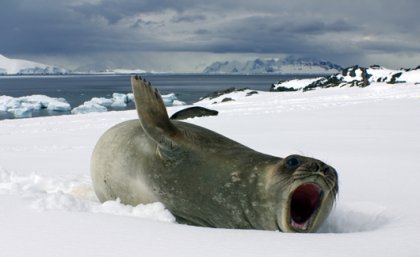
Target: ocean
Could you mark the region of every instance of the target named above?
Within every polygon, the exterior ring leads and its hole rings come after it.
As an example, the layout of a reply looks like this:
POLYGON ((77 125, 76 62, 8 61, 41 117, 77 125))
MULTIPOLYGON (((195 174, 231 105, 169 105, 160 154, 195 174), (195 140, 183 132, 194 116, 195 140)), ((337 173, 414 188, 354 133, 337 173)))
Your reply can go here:
MULTIPOLYGON (((14 97, 18 97, 39 94, 57 98, 65 98, 70 104, 73 109, 94 97, 111 97, 113 93, 127 93, 131 92, 130 75, 72 75, 70 76, 0 76, 0 96, 5 95, 14 97)), ((269 91, 272 83, 297 78, 313 77, 314 76, 290 75, 212 75, 196 74, 192 75, 170 74, 149 74, 142 76, 149 81, 163 94, 175 93, 179 100, 191 104, 197 101, 201 98, 213 92, 233 87, 238 88, 249 88, 264 91, 269 91)), ((33 117, 67 114, 69 113, 51 113, 45 110, 33 113, 33 117)), ((9 119, 14 117, 7 112, 0 112, 0 119, 9 119)), ((133 109, 135 105, 129 104, 126 108, 117 110, 133 109)))

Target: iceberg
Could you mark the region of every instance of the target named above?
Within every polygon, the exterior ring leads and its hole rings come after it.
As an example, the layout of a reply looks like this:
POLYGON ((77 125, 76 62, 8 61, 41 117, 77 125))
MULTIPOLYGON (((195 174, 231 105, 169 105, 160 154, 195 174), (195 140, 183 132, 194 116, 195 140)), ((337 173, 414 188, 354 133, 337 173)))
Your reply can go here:
POLYGON ((127 96, 129 102, 134 102, 134 94, 132 93, 128 93, 127 96))
POLYGON ((19 98, 22 100, 24 104, 30 105, 32 106, 34 110, 47 109, 48 111, 65 112, 70 111, 71 107, 69 103, 63 98, 53 98, 43 95, 34 95, 30 96, 27 96, 19 98))
POLYGON ((186 103, 178 100, 175 93, 169 93, 171 94, 163 95, 162 94, 162 99, 164 103, 164 105, 168 107, 169 106, 175 106, 186 105, 186 103))
POLYGON ((108 110, 106 107, 90 101, 88 101, 83 104, 75 108, 70 112, 73 114, 83 114, 95 112, 107 112, 108 110))
POLYGON ((10 109, 14 108, 18 108, 20 104, 20 101, 17 99, 13 97, 3 95, 1 96, 0 97, 0 111, 2 111, 6 112, 10 109))
POLYGON ((113 103, 113 99, 101 97, 95 97, 91 99, 90 102, 100 105, 107 107, 111 107, 111 106, 113 103))
POLYGON ((16 118, 28 118, 32 117, 32 113, 33 109, 29 107, 21 107, 17 108, 11 108, 7 111, 10 113, 16 118))
POLYGON ((128 99, 127 95, 126 94, 118 93, 113 93, 113 99, 112 97, 113 103, 112 102, 111 107, 116 108, 123 108, 127 107, 128 99))
MULTIPOLYGON (((113 93, 112 98, 98 97, 94 97, 90 100, 85 102, 81 105, 73 109, 72 109, 70 104, 63 98, 55 98, 43 95, 35 95, 19 97, 13 97, 4 95, 0 95, 0 112, 8 112, 16 118, 25 118, 32 117, 35 111, 39 111, 45 109, 49 112, 57 112, 66 113, 70 112, 73 114, 82 114, 94 112, 106 112, 111 108, 115 108, 119 109, 126 108, 129 103, 134 102, 134 95, 131 93, 126 94, 120 93, 113 93)), ((186 103, 179 100, 174 93, 173 93, 162 96, 165 106, 174 106, 185 105, 186 103)))
POLYGON ((67 112, 71 110, 71 108, 70 104, 64 101, 57 100, 57 101, 50 102, 47 106, 47 110, 51 112, 67 112))
MULTIPOLYGON (((94 97, 90 100, 85 102, 81 105, 75 108, 70 112, 73 114, 82 114, 94 112, 106 112, 110 108, 117 108, 119 109, 127 107, 127 104, 134 102, 134 97, 133 93, 124 94, 122 93, 113 93, 112 98, 98 97, 94 97)), ((182 101, 178 100, 175 93, 171 93, 166 95, 162 95, 162 99, 165 106, 177 106, 186 105, 186 103, 182 101)))
POLYGON ((67 112, 71 110, 70 104, 63 98, 53 98, 48 96, 42 95, 35 95, 19 97, 15 98, 15 97, 8 96, 2 95, 4 96, 0 96, 0 111, 7 112, 11 113, 14 117, 19 118, 23 118, 32 117, 34 111, 38 111, 42 109, 46 109, 51 112, 67 112))

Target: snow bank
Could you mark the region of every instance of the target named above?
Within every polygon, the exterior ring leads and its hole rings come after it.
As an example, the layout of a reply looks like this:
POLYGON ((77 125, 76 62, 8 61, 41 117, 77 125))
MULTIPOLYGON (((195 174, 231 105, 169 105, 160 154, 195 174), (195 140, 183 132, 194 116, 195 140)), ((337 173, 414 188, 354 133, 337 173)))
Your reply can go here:
POLYGON ((67 112, 71 110, 70 104, 63 98, 54 98, 43 95, 36 95, 20 97, 16 98, 8 96, 0 96, 0 111, 12 113, 16 118, 31 117, 33 112, 37 110, 46 109, 51 112, 67 112))
POLYGON ((400 77, 399 78, 400 81, 404 81, 408 83, 415 83, 420 84, 420 68, 413 70, 411 70, 407 72, 402 73, 400 77))
POLYGON ((228 89, 222 91, 218 91, 214 92, 207 96, 200 99, 198 102, 194 103, 194 105, 205 105, 221 103, 233 102, 239 99, 241 99, 254 95, 267 93, 268 92, 252 90, 247 88, 241 89, 232 88, 228 88, 228 89))
MULTIPOLYGON (((0 223, 1 255, 13 257, 28 256, 38 257, 67 256, 171 256, 196 257, 232 256, 251 257, 259 256, 274 257, 281 255, 292 257, 339 257, 355 256, 384 257, 417 257, 420 249, 417 238, 420 238, 420 205, 416 204, 416 196, 420 195, 418 154, 420 150, 420 87, 411 83, 395 84, 376 82, 365 88, 349 87, 320 90, 278 93, 260 92, 247 96, 245 92, 231 92, 232 101, 213 104, 212 99, 201 105, 219 111, 219 115, 188 120, 189 122, 212 130, 261 152, 282 157, 296 153, 321 159, 336 168, 339 174, 340 190, 334 209, 318 233, 310 234, 283 233, 266 231, 215 229, 174 224, 173 219, 160 204, 133 207, 121 205, 118 201, 99 203, 93 193, 89 172, 90 157, 95 144, 103 132, 117 123, 138 117, 134 110, 115 112, 49 117, 34 119, 0 121, 0 180, 0 223)), ((176 111, 178 107, 168 107, 169 116, 176 111)))
POLYGON ((271 88, 270 91, 297 91, 302 89, 312 83, 322 78, 311 78, 309 79, 295 79, 277 83, 274 83, 271 88))
POLYGON ((75 212, 85 212, 109 214, 123 216, 128 216, 140 218, 145 218, 157 221, 174 223, 175 219, 171 213, 160 203, 154 203, 145 205, 141 204, 135 207, 122 204, 119 200, 115 201, 109 201, 102 203, 98 202, 94 192, 89 178, 69 180, 62 180, 54 178, 44 177, 34 173, 27 175, 20 175, 6 171, 0 167, 0 194, 17 194, 22 196, 31 201, 30 206, 38 211, 57 210, 75 212))

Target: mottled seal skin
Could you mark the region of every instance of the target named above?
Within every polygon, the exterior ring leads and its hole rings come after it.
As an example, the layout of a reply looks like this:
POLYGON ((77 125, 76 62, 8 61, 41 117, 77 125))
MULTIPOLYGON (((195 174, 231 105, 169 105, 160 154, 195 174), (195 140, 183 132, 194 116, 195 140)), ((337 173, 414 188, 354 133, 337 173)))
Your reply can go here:
POLYGON ((212 110, 202 107, 197 106, 193 106, 193 107, 186 108, 175 113, 169 118, 172 120, 181 120, 191 118, 209 116, 216 116, 218 115, 218 111, 214 110, 212 110))
POLYGON ((91 173, 95 191, 100 201, 120 199, 122 203, 133 205, 144 204, 161 201, 181 223, 211 227, 271 230, 278 230, 286 232, 311 232, 316 230, 327 217, 334 203, 338 189, 336 172, 331 166, 312 158, 296 155, 280 158, 258 152, 210 130, 191 124, 169 119, 159 93, 147 82, 136 76, 131 79, 139 119, 123 122, 109 129, 99 140, 93 152, 91 163, 91 173))

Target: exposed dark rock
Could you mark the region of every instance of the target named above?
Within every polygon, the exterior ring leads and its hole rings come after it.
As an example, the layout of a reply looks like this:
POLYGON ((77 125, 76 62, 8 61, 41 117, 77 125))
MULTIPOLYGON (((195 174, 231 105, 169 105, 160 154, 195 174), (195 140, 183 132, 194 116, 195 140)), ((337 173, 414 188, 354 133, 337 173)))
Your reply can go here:
POLYGON ((272 84, 270 90, 272 92, 283 92, 298 91, 298 89, 292 88, 281 86, 275 86, 275 84, 272 84))
MULTIPOLYGON (((350 87, 356 86, 357 87, 366 87, 374 82, 394 84, 397 83, 406 83, 406 81, 401 80, 401 76, 406 72, 420 69, 420 65, 414 69, 402 69, 399 71, 390 71, 389 75, 382 76, 382 70, 388 70, 378 65, 373 65, 368 68, 361 67, 356 65, 343 69, 340 73, 316 80, 302 89, 303 91, 307 91, 312 90, 318 88, 341 87, 347 86, 350 87), (377 78, 373 79, 372 76, 377 76, 377 78)), ((274 90, 274 83, 271 87, 270 91, 293 91, 288 88, 279 86, 278 90, 274 90)), ((414 83, 419 85, 419 82, 414 83)))
POLYGON ((220 102, 226 102, 233 101, 235 100, 229 97, 227 97, 221 100, 223 101, 220 102))
POLYGON ((404 81, 397 81, 399 82, 395 81, 402 75, 402 72, 397 73, 393 74, 389 83, 390 84, 400 83, 404 83, 404 81))
POLYGON ((252 92, 248 92, 246 95, 247 97, 255 94, 259 94, 258 93, 257 91, 250 91, 252 92))
POLYGON ((316 88, 326 88, 339 86, 341 82, 342 81, 337 78, 337 75, 332 75, 326 78, 323 78, 319 80, 315 81, 307 86, 303 88, 303 91, 307 91, 312 90, 316 88))
POLYGON ((229 88, 224 90, 218 91, 213 92, 208 95, 199 99, 202 99, 200 100, 208 98, 209 99, 213 99, 218 97, 222 95, 234 92, 238 92, 247 90, 248 88, 237 89, 233 87, 229 88))
POLYGON ((355 65, 342 70, 342 72, 338 74, 329 76, 329 77, 318 80, 305 87, 303 90, 304 91, 312 90, 316 88, 325 88, 341 86, 350 86, 365 87, 370 84, 369 79, 372 76, 368 73, 366 68, 355 65), (350 77, 355 79, 351 81, 344 81, 344 77, 350 77), (357 71, 361 72, 361 81, 357 76, 357 71))

